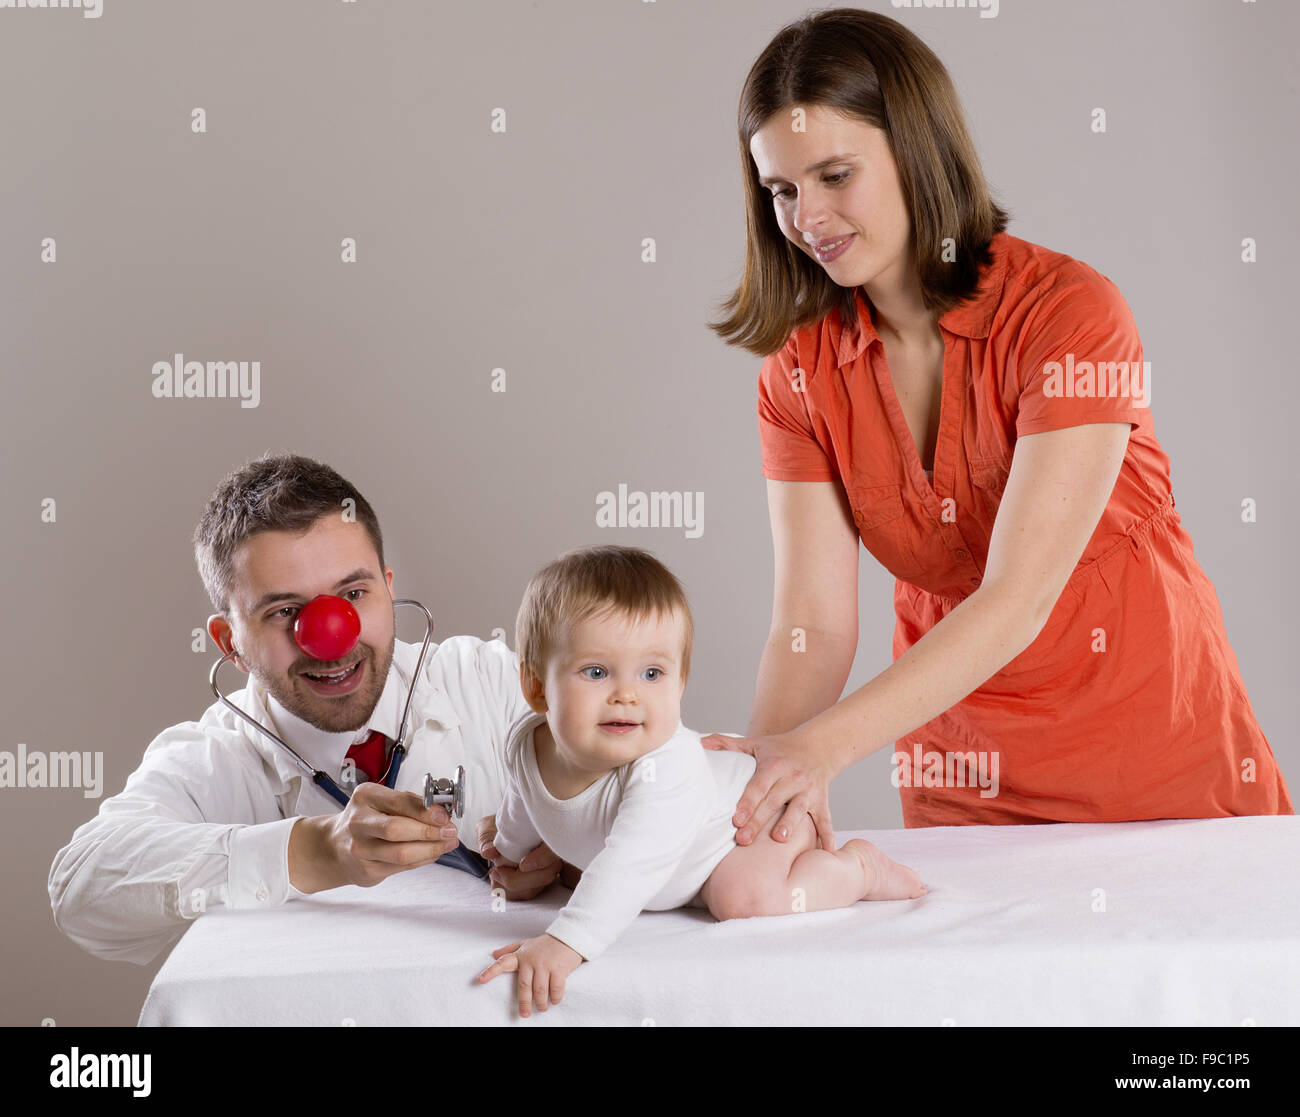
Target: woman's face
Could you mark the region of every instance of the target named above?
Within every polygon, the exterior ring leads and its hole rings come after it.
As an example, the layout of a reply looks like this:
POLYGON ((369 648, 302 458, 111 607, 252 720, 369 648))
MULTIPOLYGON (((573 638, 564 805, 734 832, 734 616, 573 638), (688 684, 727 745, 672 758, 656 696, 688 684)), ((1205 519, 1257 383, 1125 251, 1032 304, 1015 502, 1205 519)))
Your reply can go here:
POLYGON ((751 139, 750 150, 764 189, 771 193, 775 216, 784 235, 823 268, 834 282, 843 287, 865 286, 883 288, 901 285, 910 268, 910 220, 894 161, 884 131, 823 106, 813 105, 776 113, 751 139))

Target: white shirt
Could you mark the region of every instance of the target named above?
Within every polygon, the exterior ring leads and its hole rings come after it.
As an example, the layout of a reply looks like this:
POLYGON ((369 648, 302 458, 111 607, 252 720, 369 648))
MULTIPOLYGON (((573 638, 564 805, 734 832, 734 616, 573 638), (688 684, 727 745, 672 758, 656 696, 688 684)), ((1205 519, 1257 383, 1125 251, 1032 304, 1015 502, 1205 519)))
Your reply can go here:
POLYGON ((505 749, 506 793, 497 818, 496 849, 514 864, 542 840, 562 860, 582 869, 584 874, 567 905, 546 931, 591 961, 611 945, 642 910, 668 910, 693 903, 712 870, 736 845, 731 816, 755 768, 754 758, 741 752, 705 750, 700 734, 679 725, 670 740, 636 760, 607 772, 577 796, 558 800, 545 788, 537 764, 532 732, 546 717, 530 710, 511 730, 505 749))
MULTIPOLYGON (((193 918, 218 905, 239 909, 275 906, 304 895, 289 883, 287 852, 290 832, 298 818, 332 814, 342 809, 282 748, 217 702, 199 720, 167 728, 153 740, 121 793, 103 801, 96 816, 78 828, 54 859, 47 883, 56 926, 81 947, 102 958, 146 963, 179 938, 193 918)), ((422 794, 425 773, 451 778, 458 764, 466 768, 466 809, 456 828, 473 849, 478 818, 497 811, 504 788, 503 750, 511 725, 529 709, 520 688, 517 656, 502 643, 464 635, 431 644, 411 706, 404 759, 395 789, 422 794)), ((254 681, 228 697, 241 709, 274 729, 304 758, 338 781, 348 746, 377 728, 394 739, 420 646, 397 641, 385 686, 370 722, 362 732, 330 733, 318 730, 288 712, 254 681)))

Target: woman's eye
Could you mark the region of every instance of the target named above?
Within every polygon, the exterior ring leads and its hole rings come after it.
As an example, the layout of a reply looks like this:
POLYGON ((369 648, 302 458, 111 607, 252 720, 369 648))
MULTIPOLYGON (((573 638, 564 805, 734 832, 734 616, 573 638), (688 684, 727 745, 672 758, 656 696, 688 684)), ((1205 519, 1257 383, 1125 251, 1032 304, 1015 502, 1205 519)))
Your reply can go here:
POLYGON ((271 619, 288 619, 297 614, 298 609, 296 606, 285 606, 271 614, 271 619))
MULTIPOLYGON (((839 186, 849 177, 851 172, 840 172, 827 177, 822 181, 831 186, 839 186)), ((773 199, 780 199, 790 194, 792 189, 786 188, 778 191, 772 192, 773 199)))

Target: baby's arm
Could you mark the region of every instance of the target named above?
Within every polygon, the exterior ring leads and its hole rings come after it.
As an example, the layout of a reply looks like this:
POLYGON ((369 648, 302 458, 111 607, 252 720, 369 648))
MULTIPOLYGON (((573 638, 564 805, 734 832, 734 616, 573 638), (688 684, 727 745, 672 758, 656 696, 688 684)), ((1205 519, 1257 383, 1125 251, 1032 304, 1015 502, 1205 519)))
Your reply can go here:
POLYGON ((702 750, 656 751, 636 763, 603 850, 588 864, 569 903, 543 935, 493 951, 496 962, 478 976, 481 984, 502 973, 518 972, 516 988, 520 1016, 528 1017, 534 1004, 541 1012, 562 1000, 565 979, 585 959, 590 960, 601 954, 666 884, 695 839, 707 806, 702 791, 709 786, 702 750))
POLYGON ((517 866, 529 852, 542 843, 542 838, 535 827, 512 777, 508 776, 503 803, 496 817, 497 832, 493 842, 498 852, 513 866, 517 866))
POLYGON ((565 907, 547 930, 549 934, 566 943, 590 962, 611 945, 655 895, 663 889, 698 836, 699 828, 707 812, 707 789, 712 785, 701 748, 688 740, 687 746, 656 750, 635 763, 604 848, 590 863, 565 907))

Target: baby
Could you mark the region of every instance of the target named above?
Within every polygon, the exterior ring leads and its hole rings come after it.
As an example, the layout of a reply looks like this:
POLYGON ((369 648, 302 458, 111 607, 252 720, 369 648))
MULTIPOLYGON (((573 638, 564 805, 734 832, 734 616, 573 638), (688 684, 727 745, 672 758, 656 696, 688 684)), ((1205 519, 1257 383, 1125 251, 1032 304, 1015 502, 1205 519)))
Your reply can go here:
POLYGON ((811 816, 805 815, 783 843, 773 840, 765 828, 749 846, 736 846, 732 815, 756 764, 748 753, 704 749, 700 735, 681 725, 680 704, 690 665, 694 621, 676 577, 647 551, 601 545, 567 553, 538 572, 527 587, 515 626, 522 684, 532 710, 512 727, 505 751, 507 790, 497 818, 496 849, 513 868, 542 841, 564 861, 584 871, 571 898, 543 935, 494 950, 495 962, 476 979, 482 984, 503 973, 517 972, 517 999, 521 1017, 561 1002, 567 975, 608 948, 641 911, 704 906, 719 920, 846 907, 857 901, 917 898, 926 893, 917 875, 858 838, 833 853, 818 847, 811 816))

